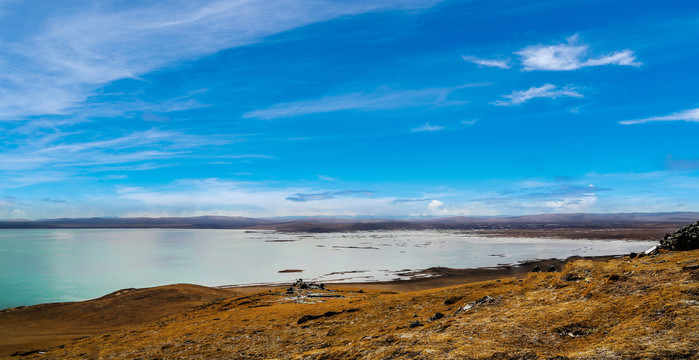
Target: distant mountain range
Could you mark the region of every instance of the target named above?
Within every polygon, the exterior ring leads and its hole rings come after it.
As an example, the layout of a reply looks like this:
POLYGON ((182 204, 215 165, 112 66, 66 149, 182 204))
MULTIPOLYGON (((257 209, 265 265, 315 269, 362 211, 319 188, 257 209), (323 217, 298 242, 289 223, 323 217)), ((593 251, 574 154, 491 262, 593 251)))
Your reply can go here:
POLYGON ((699 212, 669 212, 665 213, 631 213, 597 214, 580 213, 572 214, 546 214, 519 216, 473 217, 460 216, 440 218, 398 219, 371 219, 320 217, 294 218, 257 218, 214 216, 145 218, 66 218, 42 220, 0 220, 0 229, 62 229, 85 228, 162 228, 185 229, 263 229, 287 231, 320 232, 363 230, 430 229, 506 229, 579 227, 592 228, 634 227, 653 225, 674 225, 681 226, 699 220, 699 212))

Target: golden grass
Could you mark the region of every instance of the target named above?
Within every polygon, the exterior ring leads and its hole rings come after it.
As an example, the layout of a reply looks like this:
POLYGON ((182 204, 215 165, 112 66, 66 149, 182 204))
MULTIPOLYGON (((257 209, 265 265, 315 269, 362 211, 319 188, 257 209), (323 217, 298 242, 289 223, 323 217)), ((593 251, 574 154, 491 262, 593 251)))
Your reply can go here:
POLYGON ((123 330, 109 332, 66 342, 64 346, 41 349, 46 352, 30 354, 25 358, 66 359, 336 359, 659 359, 699 359, 699 270, 691 267, 699 263, 699 250, 661 254, 637 259, 626 258, 606 261, 576 261, 568 264, 561 273, 532 273, 524 281, 511 278, 423 291, 402 293, 333 287, 330 293, 344 298, 305 298, 305 304, 277 289, 241 296, 223 298, 156 321, 123 330), (298 324, 303 315, 325 315, 298 324), (445 314, 442 319, 429 320, 437 311, 445 314), (457 309, 469 303, 473 306, 456 314, 457 309), (476 303, 487 295, 493 299, 489 302, 476 303), (424 326, 409 326, 417 320, 424 326))

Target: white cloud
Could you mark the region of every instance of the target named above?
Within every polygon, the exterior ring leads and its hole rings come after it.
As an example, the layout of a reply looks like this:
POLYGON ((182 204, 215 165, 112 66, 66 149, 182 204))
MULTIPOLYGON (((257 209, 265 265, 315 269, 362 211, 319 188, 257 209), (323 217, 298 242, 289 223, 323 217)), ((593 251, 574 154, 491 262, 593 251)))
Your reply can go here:
POLYGON ((465 61, 477 64, 481 67, 496 67, 502 69, 509 69, 510 65, 508 60, 487 59, 483 59, 472 56, 466 56, 462 55, 462 57, 465 61))
POLYGON ((446 127, 440 126, 435 126, 429 124, 431 123, 428 122, 421 126, 413 129, 412 128, 411 132, 432 132, 442 130, 446 127))
POLYGON ((444 203, 438 200, 432 200, 428 205, 428 209, 431 211, 435 211, 439 210, 443 207, 444 203))
POLYGON ((699 122, 699 108, 682 111, 665 116, 653 117, 643 119, 620 121, 619 123, 624 125, 637 124, 658 121, 680 121, 695 122, 699 122))
POLYGON ((336 2, 329 0, 306 1, 302 0, 232 1, 215 0, 196 1, 175 0, 162 2, 70 2, 47 13, 38 13, 31 1, 9 3, 0 14, 0 18, 14 16, 25 18, 34 26, 14 29, 0 34, 0 43, 4 44, 0 60, 3 65, 0 71, 0 119, 20 119, 30 115, 66 114, 92 94, 99 86, 118 79, 137 78, 154 70, 180 62, 187 61, 228 48, 242 46, 261 41, 267 36, 310 24, 345 16, 385 10, 407 10, 424 8, 435 5, 439 0, 421 0, 405 1, 391 0, 336 2))
POLYGON ((546 202, 546 206, 558 212, 575 211, 583 211, 588 210, 594 206, 598 199, 593 193, 588 195, 576 198, 568 198, 556 201, 550 201, 546 202))
POLYGON ((399 109, 429 105, 457 105, 462 103, 458 101, 448 101, 447 97, 452 91, 468 87, 481 86, 485 84, 467 84, 461 86, 446 88, 431 88, 415 90, 395 90, 382 88, 370 93, 358 92, 346 94, 327 96, 318 99, 281 103, 274 105, 269 108, 251 111, 244 114, 244 118, 270 119, 283 118, 313 114, 349 110, 365 111, 399 109))
POLYGON ((567 85, 560 89, 556 86, 551 84, 546 84, 539 87, 533 87, 526 90, 514 91, 508 95, 502 95, 509 100, 498 100, 490 103, 499 106, 505 106, 518 105, 526 102, 534 98, 549 98, 553 99, 563 97, 570 97, 581 98, 584 96, 575 90, 577 89, 571 85, 567 85))
POLYGON ((574 70, 584 67, 607 65, 641 66, 641 62, 637 62, 633 51, 629 50, 622 50, 610 54, 597 57, 589 57, 589 46, 581 44, 577 35, 573 35, 567 39, 567 44, 545 45, 536 45, 525 48, 515 53, 520 56, 525 71, 543 70, 552 71, 557 71, 574 70))

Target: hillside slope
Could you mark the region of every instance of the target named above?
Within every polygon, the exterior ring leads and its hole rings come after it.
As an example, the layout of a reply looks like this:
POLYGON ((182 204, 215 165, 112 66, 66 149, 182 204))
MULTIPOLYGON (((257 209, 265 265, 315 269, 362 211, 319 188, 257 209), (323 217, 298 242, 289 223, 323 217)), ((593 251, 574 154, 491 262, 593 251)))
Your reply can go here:
POLYGON ((60 345, 71 339, 134 326, 179 313, 194 306, 219 298, 234 296, 238 292, 188 284, 177 284, 152 288, 136 289, 124 289, 93 300, 78 302, 39 304, 34 306, 13 308, 0 311, 0 356, 30 348, 60 345))

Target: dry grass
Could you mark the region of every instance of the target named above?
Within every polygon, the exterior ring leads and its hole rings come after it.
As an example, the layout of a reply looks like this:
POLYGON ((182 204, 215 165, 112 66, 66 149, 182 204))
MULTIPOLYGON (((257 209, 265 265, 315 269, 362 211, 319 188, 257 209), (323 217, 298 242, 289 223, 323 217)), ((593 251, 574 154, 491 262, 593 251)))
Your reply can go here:
POLYGON ((699 270, 692 266, 699 264, 699 250, 663 254, 643 258, 602 261, 576 261, 568 264, 561 273, 533 273, 523 281, 512 278, 437 289, 402 293, 333 287, 327 294, 342 295, 342 298, 297 298, 277 289, 241 296, 219 299, 172 316, 123 330, 109 332, 67 342, 62 346, 43 349, 44 353, 32 353, 25 358, 66 359, 339 359, 674 359, 699 359, 699 270), (298 323, 305 314, 319 317, 298 323), (444 313, 444 318, 429 320, 438 312, 444 313), (478 302, 487 295, 492 299, 478 302), (410 326, 417 321, 423 326, 410 326), (465 304, 468 309, 457 312, 465 304))

